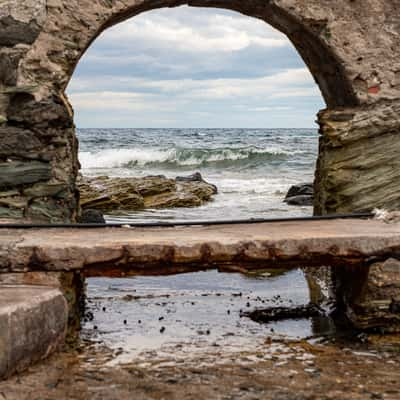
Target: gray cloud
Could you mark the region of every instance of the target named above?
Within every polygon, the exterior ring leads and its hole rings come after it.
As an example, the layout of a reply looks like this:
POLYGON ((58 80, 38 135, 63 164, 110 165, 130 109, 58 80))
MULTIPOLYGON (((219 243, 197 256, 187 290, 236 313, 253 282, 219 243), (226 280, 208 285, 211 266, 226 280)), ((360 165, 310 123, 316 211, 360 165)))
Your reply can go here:
POLYGON ((77 126, 108 127, 201 127, 235 126, 240 127, 298 127, 313 126, 315 112, 323 106, 321 95, 310 74, 288 39, 262 21, 225 11, 209 9, 192 9, 182 7, 178 9, 158 10, 140 15, 107 31, 95 42, 81 61, 68 88, 69 95, 75 109, 77 126))

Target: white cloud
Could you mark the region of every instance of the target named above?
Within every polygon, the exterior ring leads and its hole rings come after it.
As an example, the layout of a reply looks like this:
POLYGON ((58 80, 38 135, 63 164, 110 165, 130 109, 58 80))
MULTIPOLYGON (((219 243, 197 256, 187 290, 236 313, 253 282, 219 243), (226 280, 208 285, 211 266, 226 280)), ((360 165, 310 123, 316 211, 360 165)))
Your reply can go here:
POLYGON ((155 12, 141 15, 140 18, 136 17, 107 31, 107 35, 104 40, 110 44, 114 43, 119 47, 132 47, 145 44, 159 46, 161 42, 165 46, 170 46, 174 51, 201 52, 228 52, 239 51, 253 45, 265 48, 276 48, 290 46, 290 42, 286 36, 274 30, 263 21, 248 17, 244 17, 239 14, 234 16, 215 13, 210 15, 206 18, 175 18, 171 10, 155 12))
POLYGON ((249 111, 258 112, 262 112, 281 111, 286 111, 293 110, 293 107, 285 106, 270 106, 266 107, 258 107, 250 108, 246 109, 249 111))
POLYGON ((153 111, 157 110, 159 112, 172 112, 176 111, 176 105, 170 101, 160 99, 157 95, 129 92, 103 91, 95 91, 91 92, 87 92, 73 93, 69 95, 72 104, 78 109, 82 111, 89 111, 96 112, 107 111, 130 112, 153 111))
POLYGON ((257 96, 268 98, 276 98, 314 96, 320 96, 319 92, 310 73, 307 68, 302 68, 283 71, 273 75, 257 78, 211 79, 198 80, 190 79, 157 80, 141 79, 126 77, 96 77, 92 79, 75 79, 69 89, 72 94, 79 92, 92 91, 96 88, 102 88, 107 91, 109 95, 116 92, 120 92, 120 97, 124 96, 128 97, 132 96, 136 97, 141 93, 143 97, 154 98, 149 92, 177 96, 188 99, 220 99, 236 97, 257 96), (131 92, 123 94, 127 91, 131 92))

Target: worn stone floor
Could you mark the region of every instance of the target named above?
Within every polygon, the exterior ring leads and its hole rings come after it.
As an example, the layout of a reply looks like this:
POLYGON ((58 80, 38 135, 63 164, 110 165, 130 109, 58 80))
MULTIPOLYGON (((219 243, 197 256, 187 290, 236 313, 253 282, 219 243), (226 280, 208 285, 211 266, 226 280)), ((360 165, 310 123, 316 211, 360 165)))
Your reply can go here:
POLYGON ((303 341, 293 342, 267 339, 262 350, 232 354, 217 348, 214 354, 200 355, 186 360, 158 359, 148 362, 135 361, 117 366, 110 365, 113 355, 106 349, 94 345, 53 356, 45 362, 20 375, 0 384, 0 399, 11 400, 126 400, 197 399, 250 400, 262 399, 285 400, 339 400, 352 400, 379 399, 396 400, 400 398, 400 342, 398 337, 392 337, 390 343, 377 337, 351 343, 343 342, 319 344, 303 341))

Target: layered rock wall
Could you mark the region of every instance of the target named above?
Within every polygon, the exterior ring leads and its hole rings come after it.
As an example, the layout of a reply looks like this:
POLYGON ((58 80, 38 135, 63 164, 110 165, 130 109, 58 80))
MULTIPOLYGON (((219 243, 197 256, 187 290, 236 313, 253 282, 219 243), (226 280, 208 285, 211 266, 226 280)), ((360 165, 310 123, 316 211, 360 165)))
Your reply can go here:
POLYGON ((320 129, 320 149, 316 174, 315 201, 315 214, 343 213, 353 211, 364 212, 369 211, 373 208, 384 208, 390 210, 400 210, 400 166, 398 137, 400 130, 400 100, 386 101, 360 107, 335 110, 322 110, 319 115, 320 129))
POLYGON ((325 213, 366 210, 377 206, 393 208, 400 202, 400 194, 395 189, 398 184, 397 162, 394 155, 398 146, 396 136, 400 126, 397 111, 400 88, 399 36, 400 30, 400 9, 396 0, 331 1, 327 0, 134 0, 3 0, 0 4, 0 218, 54 222, 73 221, 77 218, 79 197, 75 184, 79 165, 77 157, 78 147, 74 129, 72 109, 65 95, 65 89, 81 56, 100 33, 109 27, 147 10, 184 5, 226 8, 264 20, 288 36, 306 63, 320 88, 328 109, 319 115, 321 138, 320 153, 316 177, 317 194, 315 208, 316 213, 325 213))

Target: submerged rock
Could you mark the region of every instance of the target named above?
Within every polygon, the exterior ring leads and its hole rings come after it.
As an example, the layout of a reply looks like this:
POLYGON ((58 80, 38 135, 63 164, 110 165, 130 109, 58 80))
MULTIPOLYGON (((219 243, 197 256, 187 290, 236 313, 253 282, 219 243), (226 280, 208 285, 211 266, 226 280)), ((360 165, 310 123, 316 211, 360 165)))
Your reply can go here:
POLYGON ((192 207, 199 206, 210 200, 217 192, 216 186, 204 181, 200 173, 187 177, 179 177, 176 179, 169 179, 162 175, 156 176, 149 176, 142 178, 111 178, 107 176, 91 177, 80 177, 78 181, 78 185, 80 192, 81 200, 80 204, 83 209, 93 209, 108 212, 119 210, 124 210, 129 211, 150 208, 192 207))
POLYGON ((314 198, 314 189, 312 183, 303 183, 291 186, 284 200, 284 202, 290 205, 305 206, 312 206, 314 198))
POLYGON ((294 307, 271 307, 263 309, 257 309, 250 312, 246 312, 241 314, 241 316, 245 316, 257 322, 261 322, 265 323, 289 319, 298 319, 316 317, 325 315, 325 312, 318 306, 312 303, 308 303, 310 304, 294 307))

